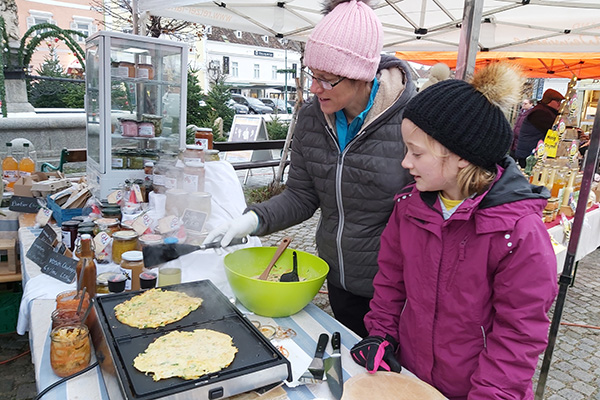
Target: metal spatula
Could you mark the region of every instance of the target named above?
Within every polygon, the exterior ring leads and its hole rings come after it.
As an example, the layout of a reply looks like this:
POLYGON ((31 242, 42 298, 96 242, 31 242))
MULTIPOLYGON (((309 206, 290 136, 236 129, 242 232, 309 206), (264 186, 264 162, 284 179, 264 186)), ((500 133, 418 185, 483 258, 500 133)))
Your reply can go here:
MULTIPOLYGON (((151 245, 147 246, 142 249, 144 261, 144 266, 147 268, 151 268, 178 258, 183 255, 199 250, 203 250, 213 248, 221 248, 220 241, 221 240, 205 244, 199 246, 186 244, 167 244, 151 245)), ((248 242, 247 236, 242 238, 234 238, 229 246, 244 244, 248 242)))

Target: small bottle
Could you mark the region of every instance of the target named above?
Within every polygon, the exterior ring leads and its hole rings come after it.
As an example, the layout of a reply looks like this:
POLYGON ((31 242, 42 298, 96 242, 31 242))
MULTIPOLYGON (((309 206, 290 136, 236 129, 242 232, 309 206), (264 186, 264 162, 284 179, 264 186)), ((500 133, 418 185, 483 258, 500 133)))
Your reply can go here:
POLYGON ((576 173, 576 171, 571 171, 569 177, 567 185, 564 189, 562 194, 561 205, 562 206, 569 206, 569 199, 572 193, 574 188, 574 184, 576 173))
POLYGON ((6 143, 7 149, 7 154, 2 162, 3 178, 5 180, 8 182, 6 186, 8 191, 13 191, 14 184, 19 179, 19 173, 18 169, 19 164, 12 154, 12 145, 11 141, 6 143))
POLYGON ((29 176, 35 171, 35 164, 34 160, 30 156, 29 143, 23 143, 24 151, 24 155, 18 163, 18 169, 20 177, 29 176))
POLYGON ((80 280, 79 285, 83 290, 84 286, 92 299, 96 296, 96 284, 97 274, 92 247, 92 239, 91 235, 85 234, 81 236, 81 256, 78 261, 76 269, 77 279, 80 280), (83 274, 80 273, 83 268, 83 274))

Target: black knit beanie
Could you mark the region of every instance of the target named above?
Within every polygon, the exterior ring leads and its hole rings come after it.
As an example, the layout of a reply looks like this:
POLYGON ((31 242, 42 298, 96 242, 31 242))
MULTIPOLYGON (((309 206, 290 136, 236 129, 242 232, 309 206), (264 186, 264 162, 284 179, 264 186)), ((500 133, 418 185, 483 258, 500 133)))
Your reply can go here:
POLYGON ((439 82, 418 93, 406 106, 403 117, 408 119, 452 152, 472 163, 495 172, 495 166, 508 152, 513 136, 512 129, 503 112, 497 105, 491 103, 486 97, 471 84, 461 80, 452 79, 439 82))

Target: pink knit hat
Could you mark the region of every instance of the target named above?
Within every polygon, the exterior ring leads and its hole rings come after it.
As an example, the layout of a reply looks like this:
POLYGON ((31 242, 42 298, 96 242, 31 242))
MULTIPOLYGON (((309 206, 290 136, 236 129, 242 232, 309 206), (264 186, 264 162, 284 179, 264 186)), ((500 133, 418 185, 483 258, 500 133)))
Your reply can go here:
POLYGON ((321 70, 332 74, 363 81, 372 81, 376 74, 380 60, 380 55, 383 45, 383 30, 382 25, 375 13, 364 1, 351 0, 347 1, 330 1, 335 7, 318 23, 309 37, 305 50, 305 64, 311 69, 321 70))

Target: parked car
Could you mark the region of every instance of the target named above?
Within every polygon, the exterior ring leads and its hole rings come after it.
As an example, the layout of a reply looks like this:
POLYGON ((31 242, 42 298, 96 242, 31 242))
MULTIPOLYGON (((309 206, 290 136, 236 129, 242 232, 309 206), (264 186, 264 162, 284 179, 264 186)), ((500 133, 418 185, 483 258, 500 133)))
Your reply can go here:
POLYGON ((266 105, 270 107, 274 110, 279 113, 292 113, 293 109, 293 108, 288 102, 286 108, 286 103, 284 100, 276 98, 259 98, 259 100, 263 102, 266 105))
POLYGON ((244 96, 237 94, 232 94, 231 96, 234 101, 243 105, 248 106, 250 114, 269 114, 273 112, 272 108, 267 106, 259 100, 255 98, 251 97, 244 96))
POLYGON ((234 110, 236 114, 248 114, 249 112, 249 108, 245 105, 238 103, 232 99, 229 99, 226 104, 228 108, 229 108, 234 110))

